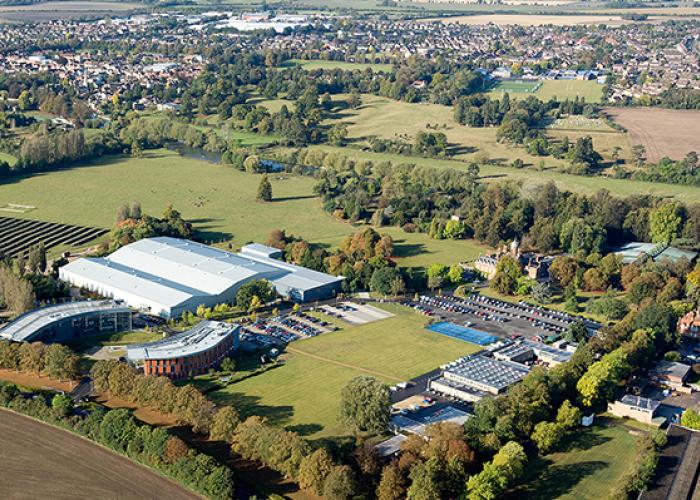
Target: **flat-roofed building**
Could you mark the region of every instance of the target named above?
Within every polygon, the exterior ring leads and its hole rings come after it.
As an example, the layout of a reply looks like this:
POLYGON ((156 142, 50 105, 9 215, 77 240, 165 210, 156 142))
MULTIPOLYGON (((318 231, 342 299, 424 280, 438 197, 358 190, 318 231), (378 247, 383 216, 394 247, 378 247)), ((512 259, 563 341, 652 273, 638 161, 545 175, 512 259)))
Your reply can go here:
POLYGON ((659 401, 629 394, 627 394, 620 399, 608 404, 608 411, 615 416, 623 418, 629 418, 652 425, 660 424, 660 422, 655 420, 657 411, 661 404, 659 401))
POLYGON ((250 281, 264 279, 269 280, 281 296, 301 302, 332 297, 340 288, 343 278, 333 276, 277 260, 280 251, 261 245, 244 246, 241 253, 235 254, 191 241, 166 237, 141 239, 125 246, 104 258, 80 258, 59 269, 59 277, 74 286, 81 287, 104 296, 122 300, 129 306, 151 314, 167 318, 180 317, 183 313, 196 310, 200 306, 211 307, 220 303, 231 303, 242 285, 250 281))
POLYGON ((0 338, 17 342, 26 342, 39 341, 47 343, 59 343, 98 334, 115 333, 132 330, 132 311, 122 304, 110 300, 73 302, 39 308, 21 315, 0 330, 0 338))
POLYGON ((134 345, 127 347, 127 360, 138 366, 142 366, 146 375, 166 376, 172 379, 178 379, 205 373, 211 368, 217 367, 223 359, 239 346, 239 325, 214 321, 202 321, 189 330, 175 334, 165 339, 150 343, 134 345))
POLYGON ((521 380, 529 373, 529 368, 522 364, 498 360, 481 354, 477 354, 461 358, 443 367, 442 378, 451 382, 452 389, 457 389, 461 387, 464 392, 469 393, 480 392, 486 395, 496 395, 504 392, 507 388, 521 380))
POLYGON ((650 371, 650 377, 653 382, 660 384, 667 385, 673 388, 679 389, 683 388, 692 368, 687 364, 663 360, 657 363, 650 371))

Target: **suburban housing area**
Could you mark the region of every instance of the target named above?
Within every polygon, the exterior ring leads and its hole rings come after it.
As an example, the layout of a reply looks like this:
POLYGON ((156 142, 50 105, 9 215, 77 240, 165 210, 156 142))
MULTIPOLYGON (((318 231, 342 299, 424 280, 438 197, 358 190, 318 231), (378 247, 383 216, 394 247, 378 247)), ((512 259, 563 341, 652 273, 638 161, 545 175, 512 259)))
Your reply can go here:
POLYGON ((11 498, 148 498, 402 500, 542 498, 692 500, 700 493, 700 3, 654 2, 345 0, 188 2, 0 0, 0 426, 2 495, 11 498))

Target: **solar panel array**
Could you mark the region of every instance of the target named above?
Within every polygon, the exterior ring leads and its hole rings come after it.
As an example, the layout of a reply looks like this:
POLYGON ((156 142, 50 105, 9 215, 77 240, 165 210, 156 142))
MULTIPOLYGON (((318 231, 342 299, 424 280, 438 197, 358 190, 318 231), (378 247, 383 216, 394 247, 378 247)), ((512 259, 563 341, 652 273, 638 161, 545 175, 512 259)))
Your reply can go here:
POLYGON ((101 228, 87 227, 41 221, 36 220, 5 217, 0 217, 0 256, 15 258, 21 254, 26 254, 30 248, 42 242, 47 249, 53 247, 61 245, 76 246, 84 245, 106 233, 107 229, 101 228))

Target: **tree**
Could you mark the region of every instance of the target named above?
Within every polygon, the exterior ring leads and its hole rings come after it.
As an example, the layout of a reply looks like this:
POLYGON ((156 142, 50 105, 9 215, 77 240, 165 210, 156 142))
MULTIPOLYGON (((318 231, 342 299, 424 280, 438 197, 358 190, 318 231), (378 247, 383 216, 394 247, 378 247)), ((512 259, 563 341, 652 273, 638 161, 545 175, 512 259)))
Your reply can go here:
POLYGON ((265 304, 273 300, 275 296, 275 292, 269 281, 265 280, 251 280, 240 287, 236 295, 236 305, 240 308, 247 311, 250 310, 254 297, 257 297, 261 304, 265 304))
POLYGON ((407 491, 406 496, 407 500, 440 500, 440 494, 439 486, 425 463, 419 462, 412 467, 410 474, 411 484, 407 491))
POLYGON ((382 267, 373 271, 370 281, 370 290, 373 292, 379 293, 383 295, 387 295, 392 294, 392 290, 394 282, 397 278, 401 280, 401 273, 394 267, 382 267))
POLYGON ((463 272, 462 268, 458 265, 452 265, 449 269, 447 276, 448 281, 453 285, 457 285, 461 283, 463 279, 463 272))
POLYGON ((273 196, 272 193, 272 186, 268 178, 267 174, 264 174, 261 179, 257 192, 256 199, 259 201, 268 202, 272 201, 273 196))
POLYGON ((680 206, 676 203, 671 202, 663 204, 652 211, 649 216, 650 234, 653 243, 668 244, 678 236, 682 221, 680 210, 680 206))
POLYGON ((164 452, 164 458, 167 463, 173 464, 189 455, 190 450, 186 443, 181 439, 175 436, 170 436, 167 441, 164 452))
POLYGON ((548 282, 537 282, 532 286, 531 293, 532 299, 540 304, 547 304, 551 302, 553 292, 551 286, 548 282))
POLYGON ((393 462, 383 468, 380 482, 376 492, 377 500, 402 500, 406 494, 406 482, 402 472, 401 471, 396 462, 393 462))
POLYGON ((333 467, 324 482, 323 491, 323 497, 330 500, 348 500, 353 497, 355 490, 355 484, 352 469, 346 465, 338 465, 333 467))
POLYGON ((53 410, 58 416, 64 417, 68 415, 71 411, 73 407, 73 400, 69 395, 65 394, 57 394, 52 398, 51 405, 53 410))
POLYGON ((326 479, 333 469, 334 465, 332 458, 325 448, 319 448, 309 455, 303 458, 300 464, 298 479, 299 486, 304 489, 308 490, 317 495, 322 495, 324 490, 324 484, 326 479))
POLYGON ((535 425, 534 431, 531 438, 543 456, 553 450, 558 443, 560 442, 564 435, 564 430, 563 426, 555 422, 540 422, 535 425))
POLYGON ((689 428, 695 430, 700 430, 700 414, 691 408, 687 408, 683 413, 681 417, 681 425, 689 428))
POLYGON ((340 417, 345 426, 355 431, 367 431, 375 433, 380 433, 385 431, 388 424, 390 409, 390 395, 388 387, 374 378, 366 376, 360 376, 351 380, 341 391, 340 417))
POLYGON ((559 284, 561 286, 565 288, 571 284, 574 280, 578 271, 578 266, 577 262, 574 258, 566 256, 558 256, 553 260, 549 270, 550 274, 559 284))
POLYGON ((494 277, 491 282, 491 286, 500 293, 510 295, 514 294, 517 289, 519 280, 522 273, 520 263, 513 257, 509 255, 506 255, 500 258, 496 266, 496 271, 494 277))
POLYGON ((567 330, 564 334, 564 339, 570 342, 580 343, 588 339, 588 331, 584 324, 580 320, 572 324, 567 330))
POLYGON ((235 369, 236 363, 235 365, 235 360, 231 357, 227 357, 222 360, 220 367, 221 370, 225 372, 233 372, 235 369))
POLYGON ((567 431, 575 428, 579 426, 582 418, 582 413, 580 409, 572 405, 569 400, 565 400, 558 409, 556 418, 556 422, 561 425, 567 431))
POLYGON ((224 406, 217 411, 213 416, 209 434, 210 440, 223 441, 230 444, 232 443, 236 428, 241 422, 240 416, 236 410, 230 406, 224 406))
POLYGON ((333 126, 332 126, 328 133, 328 142, 333 145, 338 146, 343 146, 347 137, 348 133, 347 124, 339 123, 333 126))
POLYGON ((246 157, 243 163, 244 169, 249 173, 260 173, 263 171, 263 167, 258 157, 254 155, 246 157))

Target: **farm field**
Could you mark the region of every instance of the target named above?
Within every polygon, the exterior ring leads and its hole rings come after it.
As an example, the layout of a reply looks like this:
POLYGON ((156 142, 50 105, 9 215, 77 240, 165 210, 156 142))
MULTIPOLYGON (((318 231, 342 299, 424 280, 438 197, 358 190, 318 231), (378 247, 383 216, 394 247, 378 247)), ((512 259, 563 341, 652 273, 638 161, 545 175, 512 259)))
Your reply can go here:
POLYGON ((637 437, 629 433, 629 429, 619 424, 606 426, 607 421, 602 425, 598 425, 580 432, 574 438, 564 445, 564 451, 554 453, 533 459, 527 466, 525 475, 519 486, 513 489, 506 498, 595 500, 608 497, 629 466, 636 452, 635 443, 637 437))
POLYGON ((517 82, 503 81, 499 82, 495 88, 487 94, 493 98, 501 98, 504 92, 508 92, 511 98, 524 99, 532 95, 544 101, 546 101, 554 97, 560 100, 568 98, 573 99, 577 97, 583 98, 588 102, 599 103, 603 98, 602 92, 603 86, 595 81, 573 80, 541 80, 542 85, 533 92, 527 91, 533 88, 536 82, 517 82), (524 90, 518 91, 520 86, 524 90))
MULTIPOLYGON (((16 178, 0 183, 0 207, 10 204, 36 207, 26 213, 14 212, 7 216, 68 224, 80 223, 96 227, 111 228, 116 212, 122 204, 140 202, 145 213, 157 215, 170 203, 194 224, 203 241, 213 243, 231 240, 236 247, 251 241, 265 241, 271 229, 283 228, 314 243, 335 246, 346 236, 357 230, 356 226, 335 219, 323 211, 320 202, 312 192, 314 180, 307 177, 271 175, 275 201, 268 204, 255 202, 260 176, 242 172, 230 167, 180 156, 175 152, 163 149, 145 152, 142 158, 120 157, 103 158, 92 165, 16 178)), ((396 238, 395 251, 401 266, 423 266, 434 262, 455 263, 478 255, 483 247, 469 241, 433 240, 424 234, 408 234, 398 228, 380 228, 396 238)))
POLYGON ((455 23, 473 25, 483 25, 487 24, 533 26, 546 25, 567 26, 597 24, 616 25, 628 24, 632 21, 623 20, 619 15, 570 14, 564 15, 556 15, 524 14, 482 14, 441 18, 435 19, 448 23, 455 23))
MULTIPOLYGON (((546 167, 542 171, 532 168, 516 169, 511 167, 491 164, 480 166, 480 177, 483 181, 508 179, 521 183, 523 190, 528 191, 546 182, 553 181, 562 189, 589 194, 605 189, 621 197, 637 194, 646 194, 664 197, 671 197, 681 201, 694 203, 700 195, 700 188, 688 186, 636 181, 628 179, 617 179, 598 176, 579 176, 559 172, 551 168, 555 163, 549 158, 544 158, 546 167)), ((427 158, 368 152, 353 148, 342 148, 330 146, 315 146, 311 148, 327 151, 335 151, 351 158, 375 161, 389 161, 397 163, 409 163, 440 168, 449 168, 466 171, 468 163, 460 161, 448 160, 439 160, 427 158)), ((493 162, 503 158, 491 156, 493 162)), ((570 138, 574 135, 569 133, 570 138)))
POLYGON ((654 162, 665 156, 678 160, 682 159, 687 153, 693 151, 700 152, 700 111, 694 110, 672 110, 656 108, 608 108, 603 110, 628 131, 632 144, 642 144, 646 149, 647 159, 654 162))
POLYGON ((273 423, 295 429, 314 438, 344 435, 346 433, 338 421, 339 396, 342 389, 352 378, 361 375, 375 376, 390 385, 420 375, 460 356, 477 351, 478 346, 448 338, 425 330, 426 318, 400 306, 384 305, 396 316, 382 320, 295 342, 288 347, 287 360, 284 365, 209 394, 216 404, 232 404, 244 414, 260 414, 267 417, 273 423))
POLYGON ((360 70, 363 71, 368 68, 375 72, 393 72, 393 67, 391 64, 371 63, 348 62, 344 61, 324 60, 308 60, 292 59, 285 62, 283 67, 300 66, 306 70, 323 69, 360 70))
POLYGON ((112 498, 151 498, 156 496, 177 499, 196 499, 200 497, 183 489, 176 484, 132 462, 86 440, 70 433, 5 410, 0 410, 0 440, 3 444, 0 454, 0 475, 2 479, 3 497, 8 498, 36 498, 71 499, 112 498))

